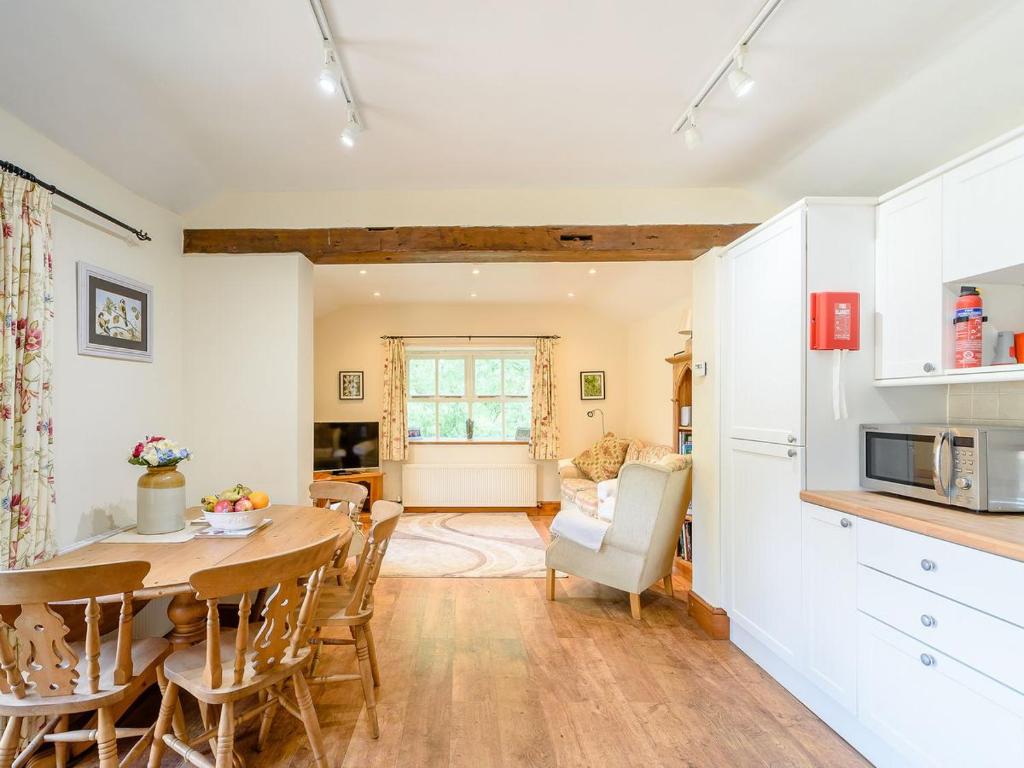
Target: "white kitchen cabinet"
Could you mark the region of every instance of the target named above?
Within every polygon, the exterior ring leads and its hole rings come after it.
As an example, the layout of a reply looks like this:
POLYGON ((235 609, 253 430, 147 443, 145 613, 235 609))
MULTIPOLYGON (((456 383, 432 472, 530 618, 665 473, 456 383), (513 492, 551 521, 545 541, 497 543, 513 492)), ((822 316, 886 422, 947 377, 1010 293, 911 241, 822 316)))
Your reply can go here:
POLYGON ((802 503, 802 583, 804 650, 804 671, 815 684, 852 713, 856 712, 857 666, 857 558, 856 517, 808 503, 802 503))
POLYGON ((1007 269, 1019 270, 1024 262, 1017 230, 1024 204, 1024 137, 1018 137, 948 171, 942 176, 943 198, 942 230, 943 248, 943 281, 950 282, 1007 269))
POLYGON ((805 247, 804 208, 798 208, 728 249, 727 253, 728 287, 727 307, 728 343, 725 348, 729 373, 725 388, 725 411, 728 437, 798 445, 803 445, 804 391, 805 247))
POLYGON ((799 498, 802 482, 803 448, 734 439, 727 445, 726 498, 730 516, 729 588, 730 600, 728 611, 731 621, 740 625, 791 665, 798 666, 801 652, 801 503, 799 498))
POLYGON ((1024 765, 1024 697, 990 678, 920 642, 864 614, 859 614, 859 667, 858 704, 860 720, 904 757, 910 765, 940 768, 1001 768, 1024 765))
POLYGON ((943 371, 943 355, 942 216, 943 204, 941 179, 933 179, 878 205, 876 224, 875 292, 876 312, 875 325, 876 379, 887 379, 941 375, 943 371))

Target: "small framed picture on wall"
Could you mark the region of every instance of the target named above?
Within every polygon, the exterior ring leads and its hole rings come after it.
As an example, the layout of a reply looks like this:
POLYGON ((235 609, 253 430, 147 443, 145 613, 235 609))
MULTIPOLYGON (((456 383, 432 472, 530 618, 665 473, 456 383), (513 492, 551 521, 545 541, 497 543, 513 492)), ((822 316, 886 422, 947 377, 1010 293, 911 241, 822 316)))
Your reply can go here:
POLYGON ((605 371, 584 371, 580 373, 580 396, 581 400, 605 400, 605 371))
POLYGON ((152 287, 132 279, 83 262, 77 262, 78 313, 78 354, 148 362, 153 362, 153 336, 152 287))
POLYGON ((363 371, 341 371, 339 374, 339 400, 360 400, 364 399, 364 394, 363 371))

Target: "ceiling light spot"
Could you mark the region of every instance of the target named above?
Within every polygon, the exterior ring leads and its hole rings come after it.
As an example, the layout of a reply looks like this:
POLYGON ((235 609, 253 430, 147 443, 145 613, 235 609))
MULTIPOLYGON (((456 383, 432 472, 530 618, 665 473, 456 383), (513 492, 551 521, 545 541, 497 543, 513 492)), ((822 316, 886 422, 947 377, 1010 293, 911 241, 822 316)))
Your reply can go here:
POLYGON ((382 294, 378 291, 375 291, 374 290, 373 295, 375 298, 379 298, 381 295, 382 294))
POLYGON ((474 275, 478 275, 480 274, 480 270, 478 268, 474 268, 472 271, 473 276, 474 275))
POLYGON ((567 295, 570 299, 575 297, 575 293, 573 292, 569 292, 567 295))
POLYGON ((470 296, 470 298, 476 298, 477 296, 477 294, 475 293, 471 293, 470 296))
POLYGON ((597 273, 597 269, 593 268, 591 268, 588 270, 588 274, 591 275, 596 275, 597 273))
POLYGON ((360 275, 365 275, 367 274, 367 270, 365 269, 360 269, 359 272, 360 275))

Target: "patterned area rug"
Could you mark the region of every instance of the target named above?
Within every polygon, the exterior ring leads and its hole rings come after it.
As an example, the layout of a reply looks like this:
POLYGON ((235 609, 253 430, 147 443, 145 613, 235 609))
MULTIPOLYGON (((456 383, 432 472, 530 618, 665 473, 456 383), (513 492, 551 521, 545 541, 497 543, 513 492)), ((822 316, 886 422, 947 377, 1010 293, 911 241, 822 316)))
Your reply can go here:
POLYGON ((380 575, 390 577, 532 578, 543 578, 545 574, 544 559, 545 544, 525 513, 414 513, 403 515, 391 540, 380 575))

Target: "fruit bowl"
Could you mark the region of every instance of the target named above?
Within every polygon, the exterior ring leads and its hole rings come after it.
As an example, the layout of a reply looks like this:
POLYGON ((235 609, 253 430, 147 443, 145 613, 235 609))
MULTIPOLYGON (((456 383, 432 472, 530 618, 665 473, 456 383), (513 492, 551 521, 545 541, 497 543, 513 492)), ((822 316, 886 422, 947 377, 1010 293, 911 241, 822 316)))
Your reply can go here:
POLYGON ((238 512, 204 512, 204 519, 213 529, 229 531, 240 530, 256 527, 264 518, 263 510, 253 510, 238 512))

